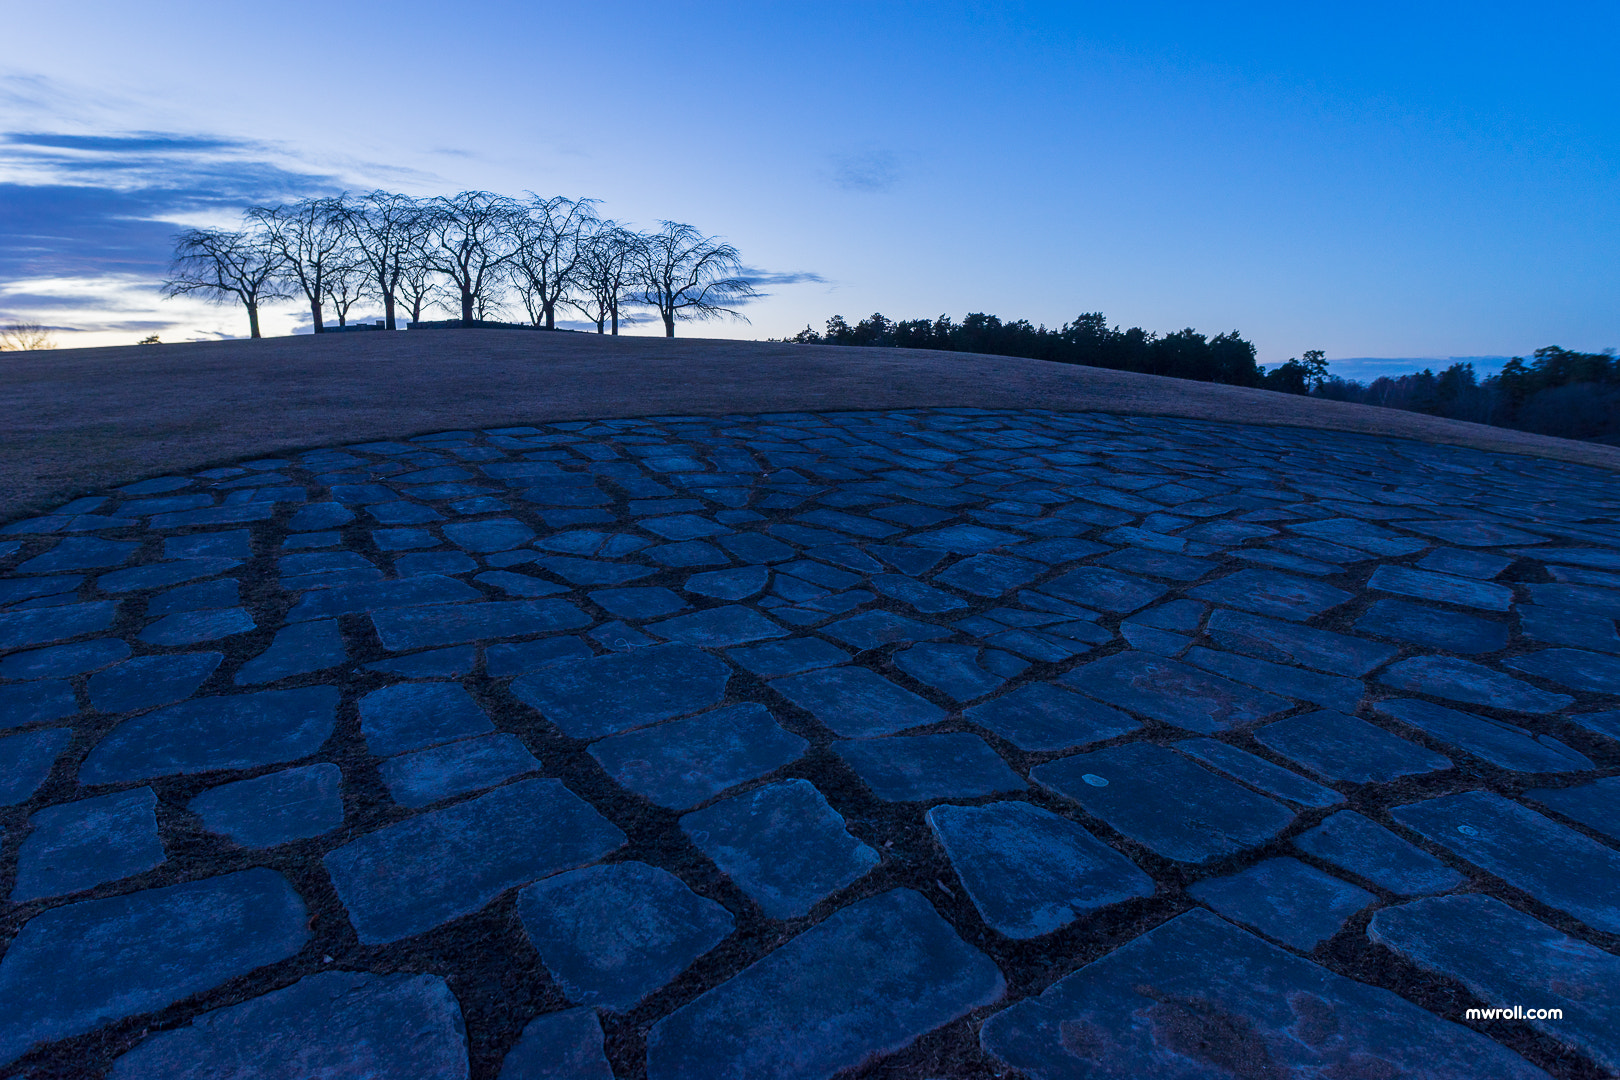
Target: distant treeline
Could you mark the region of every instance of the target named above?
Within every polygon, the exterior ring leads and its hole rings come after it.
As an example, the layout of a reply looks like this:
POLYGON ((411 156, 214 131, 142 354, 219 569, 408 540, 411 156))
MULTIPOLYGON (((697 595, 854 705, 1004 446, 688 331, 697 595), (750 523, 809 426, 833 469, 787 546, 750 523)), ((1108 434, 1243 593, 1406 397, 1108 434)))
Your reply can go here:
POLYGON ((1265 386, 1268 378, 1256 361, 1255 347, 1235 331, 1208 337, 1190 328, 1162 335, 1136 328, 1110 327, 1102 313, 1087 313, 1055 330, 1020 319, 1005 322, 993 314, 969 313, 959 324, 943 314, 936 319, 892 321, 876 313, 851 326, 841 315, 828 319, 824 335, 808 327, 787 342, 911 348, 1013 356, 1245 386, 1265 386))
POLYGON ((1437 374, 1430 370, 1397 377, 1381 377, 1365 384, 1336 377, 1315 379, 1309 391, 1314 396, 1402 409, 1555 436, 1620 445, 1620 360, 1612 350, 1588 354, 1551 346, 1536 350, 1529 362, 1517 356, 1506 363, 1500 373, 1480 380, 1470 362, 1455 363, 1437 374))

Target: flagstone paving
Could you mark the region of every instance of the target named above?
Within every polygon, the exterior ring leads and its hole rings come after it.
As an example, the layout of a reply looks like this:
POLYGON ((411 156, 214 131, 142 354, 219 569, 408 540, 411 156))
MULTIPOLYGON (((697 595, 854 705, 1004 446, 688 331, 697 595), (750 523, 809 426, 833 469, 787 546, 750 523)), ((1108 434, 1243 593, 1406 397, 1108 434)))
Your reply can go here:
POLYGON ((919 410, 610 420, 466 431, 302 452, 132 483, 0 530, 0 1074, 48 1076, 799 1077, 1600 1077, 1614 1073, 1620 970, 1620 482, 1589 467, 1357 435, 1040 410, 919 410), (1566 1019, 1466 1020, 1467 1007, 1563 1008, 1566 1019))

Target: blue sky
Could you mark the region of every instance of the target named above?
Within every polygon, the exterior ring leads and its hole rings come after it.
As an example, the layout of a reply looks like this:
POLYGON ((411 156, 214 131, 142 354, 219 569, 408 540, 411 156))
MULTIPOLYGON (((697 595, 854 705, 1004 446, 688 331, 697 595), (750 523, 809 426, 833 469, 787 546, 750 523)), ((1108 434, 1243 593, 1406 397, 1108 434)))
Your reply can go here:
MULTIPOLYGON (((1612 74, 1620 8, 1612 4, 1167 4, 737 3, 283 2, 271 8, 177 0, 162 5, 56 0, 9 10, 0 94, 0 314, 83 328, 74 343, 121 343, 159 326, 167 339, 241 333, 236 312, 155 300, 167 237, 179 223, 225 221, 246 201, 376 185, 423 195, 472 187, 602 198, 602 212, 646 227, 669 217, 727 237, 754 268, 822 279, 773 286, 744 323, 710 324, 691 333, 775 337, 838 314, 913 317, 980 310, 1055 325, 1093 309, 1124 325, 1242 331, 1269 364, 1317 347, 1334 357, 1503 357, 1551 343, 1584 350, 1620 345, 1620 89, 1612 74)), ((287 333, 299 320, 289 305, 267 321, 287 333)))

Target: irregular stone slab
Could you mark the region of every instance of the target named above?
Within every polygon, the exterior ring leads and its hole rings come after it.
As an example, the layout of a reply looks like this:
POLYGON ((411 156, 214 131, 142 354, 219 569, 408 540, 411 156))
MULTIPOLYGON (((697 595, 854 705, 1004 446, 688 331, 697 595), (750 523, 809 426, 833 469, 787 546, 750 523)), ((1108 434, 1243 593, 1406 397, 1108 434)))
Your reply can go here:
POLYGON ((1435 798, 1391 809, 1395 820, 1519 889, 1589 925, 1611 933, 1620 932, 1620 853, 1494 793, 1472 791, 1435 798))
POLYGON ((538 1016, 526 1026, 518 1042, 506 1056, 498 1080, 615 1080, 604 1050, 604 1036, 594 1009, 582 1007, 538 1016))
POLYGON ((1001 736, 1025 751, 1047 751, 1083 746, 1134 731, 1142 726, 1140 722, 1114 709, 1047 683, 1032 683, 964 711, 964 718, 1001 736))
POLYGON ((1269 858, 1235 875, 1203 880, 1188 887, 1189 894, 1221 914, 1306 953, 1338 933, 1351 916, 1377 901, 1372 893, 1332 877, 1291 857, 1269 858))
POLYGON ((986 1021, 980 1043, 988 1054, 1041 1080, 1086 1076, 1098 1080, 1213 1077, 1422 1077, 1426 1080, 1476 1080, 1484 1075, 1509 1080, 1546 1080, 1546 1074, 1482 1034, 1438 1018, 1390 992, 1347 979, 1266 942, 1203 910, 1186 912, 986 1021))
POLYGON ((543 672, 524 676, 511 683, 511 692, 572 738, 591 739, 693 713, 719 703, 724 694, 731 670, 720 660, 688 645, 670 644, 550 666, 543 672))
POLYGON ((906 541, 911 545, 961 554, 978 554, 1009 543, 1015 543, 1024 538, 1013 534, 975 525, 961 524, 909 536, 906 541))
POLYGON ((930 735, 833 742, 831 749, 843 759, 878 797, 886 801, 930 801, 949 798, 972 799, 996 793, 1025 790, 1026 784, 983 740, 969 733, 957 732, 930 735))
POLYGON ((0 729, 16 727, 71 716, 79 711, 71 684, 63 679, 0 687, 0 729))
POLYGON ((0 614, 0 650, 8 651, 51 643, 105 630, 111 626, 116 614, 117 601, 98 601, 53 607, 7 611, 0 614))
POLYGON ((391 581, 380 581, 326 588, 306 595, 287 617, 289 622, 331 618, 343 614, 483 599, 483 594, 468 584, 437 574, 424 573, 391 581))
POLYGON ((1530 605, 1521 605, 1516 609, 1520 619, 1520 631, 1523 636, 1538 642, 1620 654, 1620 633, 1616 633, 1616 619, 1596 613, 1530 605))
POLYGON ((503 571, 492 571, 477 575, 475 580, 498 588, 508 595, 526 597, 539 597, 570 591, 567 587, 528 574, 503 571))
POLYGON ((1360 680, 1317 673, 1300 668, 1195 646, 1186 655, 1187 662, 1236 681, 1284 696, 1345 712, 1353 712, 1359 705, 1365 689, 1360 680))
POLYGON ((1323 807, 1344 802, 1344 796, 1247 752, 1212 739, 1202 738, 1177 741, 1173 747, 1233 777, 1300 806, 1323 807))
POLYGON ((916 642, 951 636, 952 631, 947 628, 883 611, 868 611, 822 628, 822 632, 860 650, 872 649, 884 644, 899 642, 916 642))
POLYGON ((1457 653, 1478 654, 1497 651, 1506 645, 1510 633, 1507 626, 1471 616, 1396 600, 1378 600, 1354 626, 1361 632, 1457 653))
POLYGON ((288 530, 296 532, 333 529, 351 523, 354 519, 354 512, 337 502, 318 502, 306 505, 297 512, 288 523, 288 530))
POLYGON ((1585 785, 1561 789, 1537 789, 1525 792, 1525 796, 1602 833, 1620 840, 1620 777, 1608 777, 1585 785))
POLYGON ((1423 570, 1485 580, 1493 579, 1512 563, 1513 559, 1481 552, 1438 547, 1417 562, 1417 567, 1423 570))
POLYGON ((1246 789, 1165 748, 1143 743, 1133 743, 1059 759, 1031 769, 1030 778, 1060 795, 1070 798, 1123 834, 1166 857, 1181 862, 1202 863, 1264 843, 1292 823, 1295 815, 1281 804, 1246 789))
POLYGON ((128 561, 140 547, 139 541, 112 541, 94 537, 71 537, 61 540, 49 550, 18 565, 13 572, 23 574, 57 573, 66 570, 92 569, 119 566, 128 561))
POLYGON ((1073 603, 1116 613, 1127 613, 1140 609, 1162 596, 1167 591, 1164 587, 1105 567, 1087 566, 1070 572, 1040 586, 1040 591, 1073 603))
POLYGON ((381 944, 412 936, 482 908, 504 890, 596 860, 624 844, 625 835, 557 780, 540 778, 521 781, 440 810, 429 812, 379 829, 329 853, 323 860, 362 944, 381 944))
POLYGON ((1091 696, 1128 711, 1203 734, 1211 734, 1269 718, 1292 707, 1287 700, 1261 690, 1247 687, 1176 661, 1137 651, 1128 651, 1086 664, 1060 676, 1060 681, 1091 696))
POLYGON ((0 1064, 14 1060, 36 1044, 75 1036, 124 1017, 159 1010, 177 1001, 298 953, 309 937, 307 909, 284 877, 264 867, 211 878, 49 909, 25 923, 0 961, 0 999, 9 1006, 0 1012, 0 1064))
MULTIPOLYGON (((431 574, 446 576, 466 573, 479 569, 480 563, 475 559, 459 551, 424 551, 398 556, 394 561, 395 574, 401 578, 431 574)), ((567 591, 561 586, 552 586, 551 591, 567 591)))
POLYGON ((1512 590, 1506 586, 1472 579, 1383 564, 1375 570, 1367 585, 1372 589, 1493 611, 1508 611, 1513 598, 1512 590))
POLYGON ((58 576, 31 578, 10 578, 0 579, 0 605, 8 605, 40 597, 59 595, 76 591, 84 579, 83 575, 63 575, 58 576))
POLYGON ((129 568, 102 575, 96 580, 96 587, 103 592, 116 593, 173 585, 215 575, 240 565, 240 560, 206 557, 171 562, 157 563, 129 568))
POLYGON ((1287 527, 1290 531, 1361 549, 1377 555, 1397 557, 1421 551, 1430 546, 1428 542, 1401 535, 1361 520, 1347 517, 1332 519, 1289 523, 1287 527))
POLYGON ((158 514, 149 519, 149 526, 156 530, 162 530, 269 520, 275 515, 275 505, 273 501, 249 503, 202 508, 195 510, 158 514))
POLYGON ((60 677, 90 672, 128 658, 131 650, 125 641, 114 638, 102 638, 88 641, 13 654, 0 661, 0 678, 25 680, 60 677))
POLYGON ((617 782, 661 806, 678 810, 700 803, 728 788, 766 774, 802 756, 810 743, 780 727, 765 707, 750 702, 609 737, 591 745, 589 752, 617 782))
POLYGON ((1332 586, 1272 570, 1247 569, 1239 571, 1193 589, 1189 594, 1195 598, 1285 620, 1303 621, 1352 599, 1351 594, 1332 586))
POLYGON ((1397 648, 1345 635, 1226 609, 1218 609, 1208 618, 1207 633, 1218 643, 1228 649, 1278 663, 1295 664, 1343 676, 1361 676, 1398 655, 1397 648))
POLYGON ((1453 763, 1446 757, 1361 720, 1328 710, 1296 716, 1256 729, 1255 738, 1276 752, 1329 779, 1361 784, 1389 782, 1406 775, 1417 775, 1451 768, 1453 763))
POLYGON ((980 647, 973 645, 957 645, 922 643, 900 651, 894 658, 896 666, 909 675, 960 702, 980 697, 1002 686, 1007 679, 982 667, 979 662, 980 647))
POLYGON ((1528 684, 1472 662, 1450 657, 1424 656, 1396 662, 1375 677, 1379 683, 1403 690, 1424 693, 1454 701, 1539 714, 1555 712, 1573 703, 1572 698, 1539 690, 1528 684))
POLYGON ((360 725, 368 747, 375 755, 388 756, 495 731, 494 724, 460 684, 445 682, 402 683, 380 689, 364 696, 359 703, 360 725))
POLYGON ((648 576, 655 572, 655 568, 639 564, 610 562, 564 556, 550 556, 535 560, 537 564, 575 585, 617 585, 648 576))
POLYGON ((502 551, 522 547, 535 537, 534 529, 512 518, 496 518, 472 523, 454 523, 443 526, 441 530, 451 543, 467 551, 482 552, 502 551))
POLYGON ((1539 606, 1578 612, 1587 612, 1612 619, 1620 608, 1620 591, 1588 586, 1565 584, 1541 584, 1526 586, 1532 603, 1539 606))
POLYGON ((253 617, 244 608, 230 608, 219 610, 190 611, 166 616, 150 624, 138 635, 139 640, 152 644, 174 646, 195 644, 237 635, 254 629, 257 625, 253 617))
POLYGON ((345 663, 347 655, 342 635, 334 619, 288 625, 278 632, 268 649, 243 666, 234 679, 235 685, 252 685, 327 669, 345 663))
POLYGON ((694 843, 772 918, 789 919, 807 914, 814 905, 860 878, 880 862, 878 853, 846 832, 844 821, 810 782, 798 779, 773 783, 681 817, 681 827, 694 843))
POLYGON ((89 784, 131 781, 169 775, 249 768, 294 760, 314 753, 333 733, 339 690, 331 686, 319 686, 190 700, 122 722, 93 749, 79 770, 79 782, 89 784))
POLYGON ((365 665, 366 669, 400 675, 407 678, 454 678, 471 672, 476 664, 478 649, 474 646, 459 646, 391 658, 365 665))
POLYGON ((1441 539, 1465 547, 1497 547, 1512 544, 1537 544, 1547 542, 1543 537, 1486 521, 1446 520, 1408 520, 1400 523, 1402 528, 1441 539))
POLYGON ((485 735, 424 749, 384 760, 380 768, 381 776, 395 802, 408 807, 424 806, 445 798, 494 786, 514 777, 539 769, 540 763, 514 734, 499 733, 485 735))
POLYGON ((391 651, 405 651, 498 638, 523 636, 578 628, 590 625, 593 620, 572 603, 559 599, 544 599, 412 607, 372 612, 371 619, 385 648, 391 651))
POLYGON ((19 848, 16 884, 10 899, 15 902, 75 892, 147 871, 166 861, 155 818, 156 796, 151 787, 145 787, 48 807, 35 812, 28 821, 32 829, 19 848))
POLYGON ((376 547, 384 551, 394 551, 438 547, 442 541, 429 530, 420 528, 401 528, 376 529, 371 531, 372 540, 376 547))
POLYGON ((904 1046, 973 1009, 999 1000, 1006 991, 1003 977, 987 957, 962 941, 919 893, 898 888, 848 906, 657 1023, 648 1034, 648 1078, 655 1080, 702 1076, 711 1080, 755 1080, 761 1076, 820 1080, 904 1046))
POLYGON ((1505 769, 1527 772, 1581 771, 1595 767, 1590 759, 1549 736, 1537 736, 1517 726, 1413 699, 1388 699, 1375 704, 1377 711, 1424 732, 1436 739, 1469 752, 1505 769))
MULTIPOLYGON (((494 645, 485 650, 487 673, 492 679, 531 672, 561 661, 588 659, 595 655, 584 641, 577 637, 551 637, 528 642, 494 645)), ((471 671, 471 663, 456 670, 461 673, 471 671)))
POLYGON ((175 656, 150 656, 131 659, 92 676, 88 682, 92 708, 105 713, 129 712, 183 700, 191 696, 223 661, 224 655, 215 651, 175 656))
POLYGON ((214 1080, 221 1077, 252 1077, 267 1080, 303 1080, 307 1078, 386 1077, 390 1080, 464 1080, 469 1074, 467 1042, 459 1004, 443 979, 433 974, 376 974, 328 970, 234 1006, 202 1014, 189 1025, 152 1035, 115 1061, 108 1080, 214 1080))
POLYGON ((1358 875, 1400 896, 1414 896, 1445 892, 1462 885, 1466 878, 1419 848, 1358 813, 1346 810, 1330 816, 1320 825, 1297 836, 1293 842, 1299 849, 1342 869, 1358 875))
POLYGON ((169 590, 149 600, 146 606, 148 616, 156 617, 162 615, 240 607, 241 603, 237 579, 220 579, 169 590))
POLYGON ((926 817, 980 915, 994 931, 1015 939, 1028 939, 1056 931, 1093 911, 1134 898, 1154 895, 1153 881, 1125 857, 1092 836, 1084 828, 1049 811, 1023 802, 997 802, 984 807, 935 806, 926 817))
POLYGON ((341 770, 334 764, 324 762, 210 788, 192 799, 186 808, 201 818, 204 829, 227 836, 245 847, 262 848, 321 835, 337 827, 344 818, 341 770))
POLYGON ((622 618, 639 620, 666 615, 686 609, 689 605, 671 590, 660 587, 633 587, 627 588, 595 590, 588 594, 590 599, 613 615, 622 618))
POLYGON ((164 559, 184 559, 213 557, 239 559, 252 558, 251 533, 247 528, 221 532, 192 534, 185 536, 166 538, 163 543, 164 559))
POLYGON ((1620 1034, 1612 1020, 1620 1009, 1620 957, 1568 936, 1490 896, 1474 894, 1424 899, 1379 911, 1371 920, 1367 936, 1422 968, 1439 973, 1464 984, 1490 1007, 1524 1007, 1523 1021, 1613 1073, 1620 1073, 1620 1034), (1540 1019, 1531 1010, 1562 1009, 1558 1019, 1540 1019))
POLYGON ((1002 555, 981 554, 963 559, 934 577, 934 581, 976 596, 995 597, 1022 586, 1047 572, 1049 567, 1044 564, 1002 555))
POLYGON ((728 600, 741 600, 758 594, 765 588, 769 578, 769 568, 760 565, 696 574, 688 578, 681 588, 688 592, 728 600))
POLYGON ((47 779, 56 760, 72 739, 72 731, 58 728, 41 730, 0 739, 0 806, 16 805, 27 801, 47 779))
POLYGON ((1544 650, 1504 661, 1505 666, 1573 689, 1620 695, 1620 657, 1568 648, 1544 650))
POLYGON ((732 933, 736 919, 720 904, 695 894, 674 875, 641 862, 630 861, 566 872, 528 886, 518 896, 517 913, 544 966, 570 999, 623 1012, 666 984, 732 933))
POLYGON ((730 649, 726 653, 730 659, 744 668, 764 678, 795 674, 816 668, 832 666, 847 662, 850 657, 849 653, 819 638, 809 637, 796 637, 786 640, 730 649))
POLYGON ((665 639, 702 647, 722 647, 786 636, 791 632, 752 609, 739 605, 728 605, 676 617, 646 626, 647 631, 665 639))
POLYGON ((819 722, 841 737, 862 738, 887 734, 940 721, 946 716, 943 710, 866 668, 845 666, 815 670, 770 681, 770 687, 810 714, 819 722))

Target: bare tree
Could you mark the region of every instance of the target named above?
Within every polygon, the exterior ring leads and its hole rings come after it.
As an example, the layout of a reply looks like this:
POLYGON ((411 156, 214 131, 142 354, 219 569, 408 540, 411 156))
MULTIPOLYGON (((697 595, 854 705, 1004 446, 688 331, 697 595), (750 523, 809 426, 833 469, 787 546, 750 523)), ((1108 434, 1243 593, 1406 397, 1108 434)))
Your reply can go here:
POLYGON ((334 198, 304 199, 292 204, 249 208, 246 218, 262 229, 270 245, 281 260, 282 274, 302 291, 310 307, 314 334, 324 332, 323 302, 330 292, 327 278, 339 264, 349 261, 348 205, 345 195, 334 198))
MULTIPOLYGON (((407 265, 418 248, 425 216, 421 204, 410 196, 377 190, 363 196, 347 216, 346 220, 351 239, 358 250, 368 273, 370 289, 382 300, 386 330, 396 330, 396 300, 407 265)), ((425 287, 413 294, 415 314, 419 316, 422 301, 427 291, 425 287)), ((427 275, 421 273, 420 278, 425 286, 427 275)))
POLYGON ((0 352, 16 352, 52 350, 57 347, 50 330, 38 323, 18 322, 0 328, 0 352))
POLYGON ((370 281, 368 269, 357 251, 351 248, 339 253, 344 257, 328 265, 324 280, 325 298, 336 314, 340 328, 347 326, 347 315, 352 306, 369 292, 370 281))
POLYGON ((449 278, 458 295, 462 325, 472 326, 479 313, 491 310, 497 301, 494 295, 503 286, 503 274, 516 249, 514 220, 520 208, 509 198, 482 191, 468 191, 452 196, 441 196, 432 200, 425 249, 427 266, 449 278))
POLYGON ((434 271, 420 251, 414 249, 403 257, 400 275, 396 283, 396 293, 399 304, 409 313, 410 323, 421 322, 423 309, 436 303, 440 290, 434 271))
POLYGON ((618 336, 621 311, 634 284, 638 256, 643 237, 614 221, 601 221, 593 231, 583 238, 580 263, 577 272, 578 294, 567 302, 596 324, 598 334, 604 333, 605 325, 611 322, 611 333, 618 336))
POLYGON ((169 279, 162 286, 163 296, 199 295, 215 303, 241 302, 247 310, 251 338, 260 338, 259 308, 263 304, 288 297, 277 278, 282 266, 280 255, 262 232, 209 229, 192 229, 177 235, 169 279))
POLYGON ((645 235, 637 256, 638 293, 635 301, 656 309, 664 323, 666 336, 674 337, 676 320, 717 318, 727 316, 748 320, 737 311, 724 305, 756 297, 758 293, 741 272, 740 255, 734 247, 702 234, 690 225, 662 220, 659 232, 645 235))
POLYGON ((561 196, 545 199, 531 193, 514 220, 516 247, 511 265, 513 281, 535 326, 554 331, 556 306, 564 301, 577 284, 575 276, 583 253, 582 238, 596 219, 593 199, 570 200, 561 196))

